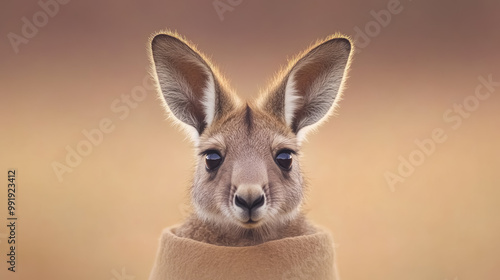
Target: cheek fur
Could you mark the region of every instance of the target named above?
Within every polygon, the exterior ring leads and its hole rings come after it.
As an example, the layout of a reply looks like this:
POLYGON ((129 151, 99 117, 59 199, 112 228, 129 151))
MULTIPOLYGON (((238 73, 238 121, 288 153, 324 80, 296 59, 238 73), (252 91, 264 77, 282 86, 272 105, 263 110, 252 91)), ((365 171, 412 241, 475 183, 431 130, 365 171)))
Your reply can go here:
POLYGON ((230 171, 224 166, 223 166, 215 172, 207 172, 204 166, 201 162, 197 169, 196 179, 195 180, 192 191, 192 198, 194 203, 201 209, 208 212, 213 215, 224 215, 230 205, 231 184, 230 179, 230 171))
POLYGON ((290 212, 295 210, 302 203, 303 197, 302 191, 303 192, 302 176, 297 164, 295 165, 291 171, 285 172, 278 168, 274 169, 269 175, 269 191, 265 194, 270 196, 270 207, 282 212, 290 212))

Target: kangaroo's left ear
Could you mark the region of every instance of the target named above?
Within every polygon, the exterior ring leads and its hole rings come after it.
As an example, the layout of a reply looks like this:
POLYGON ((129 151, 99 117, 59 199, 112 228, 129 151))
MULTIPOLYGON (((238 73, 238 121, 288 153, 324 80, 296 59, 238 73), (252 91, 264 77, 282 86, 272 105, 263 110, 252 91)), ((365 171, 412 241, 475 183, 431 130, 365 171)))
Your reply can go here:
POLYGON ((333 38, 322 43, 314 47, 298 59, 288 69, 283 78, 272 91, 261 100, 260 105, 264 110, 273 114, 279 119, 285 122, 297 136, 299 143, 305 138, 306 132, 320 124, 333 110, 339 99, 341 89, 349 62, 351 51, 351 42, 345 38, 333 38))

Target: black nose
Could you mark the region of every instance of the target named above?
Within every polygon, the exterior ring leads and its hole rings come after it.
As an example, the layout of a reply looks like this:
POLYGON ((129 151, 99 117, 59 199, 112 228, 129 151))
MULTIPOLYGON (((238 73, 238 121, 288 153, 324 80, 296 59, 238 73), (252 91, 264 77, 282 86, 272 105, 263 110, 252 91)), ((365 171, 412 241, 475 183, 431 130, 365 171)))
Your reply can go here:
POLYGON ((253 200, 251 199, 246 199, 240 196, 236 195, 235 196, 235 205, 245 210, 249 210, 256 209, 260 207, 264 204, 265 200, 265 196, 263 195, 260 196, 253 200))

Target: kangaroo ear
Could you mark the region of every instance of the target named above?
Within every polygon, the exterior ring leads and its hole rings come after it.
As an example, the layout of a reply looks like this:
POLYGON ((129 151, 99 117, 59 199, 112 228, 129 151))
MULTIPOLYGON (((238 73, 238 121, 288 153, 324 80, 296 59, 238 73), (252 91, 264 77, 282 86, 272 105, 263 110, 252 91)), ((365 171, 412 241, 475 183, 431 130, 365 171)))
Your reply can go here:
POLYGON ((232 105, 230 98, 226 98, 208 62, 196 51, 186 43, 177 37, 165 34, 159 34, 154 37, 151 42, 152 54, 156 75, 162 94, 167 105, 171 112, 184 126, 188 131, 193 141, 196 142, 198 138, 208 126, 226 110, 229 110, 232 105))
POLYGON ((272 91, 262 101, 261 105, 267 111, 272 113, 287 124, 297 136, 299 143, 303 140, 307 132, 321 123, 333 110, 339 99, 342 85, 348 65, 351 51, 351 42, 345 38, 335 38, 326 41, 314 47, 301 56, 290 65, 272 91))

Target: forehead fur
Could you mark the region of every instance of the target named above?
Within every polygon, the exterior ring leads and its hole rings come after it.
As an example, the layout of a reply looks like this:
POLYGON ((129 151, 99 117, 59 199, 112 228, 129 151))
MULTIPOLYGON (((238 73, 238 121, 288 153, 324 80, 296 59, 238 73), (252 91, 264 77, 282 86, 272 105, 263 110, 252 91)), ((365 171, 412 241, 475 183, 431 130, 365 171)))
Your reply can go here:
POLYGON ((273 115, 266 112, 250 103, 241 106, 229 113, 223 118, 213 123, 200 137, 200 149, 207 145, 214 145, 223 148, 226 142, 247 140, 257 144, 264 141, 273 146, 285 145, 294 147, 297 144, 293 132, 283 121, 276 118, 273 115))

